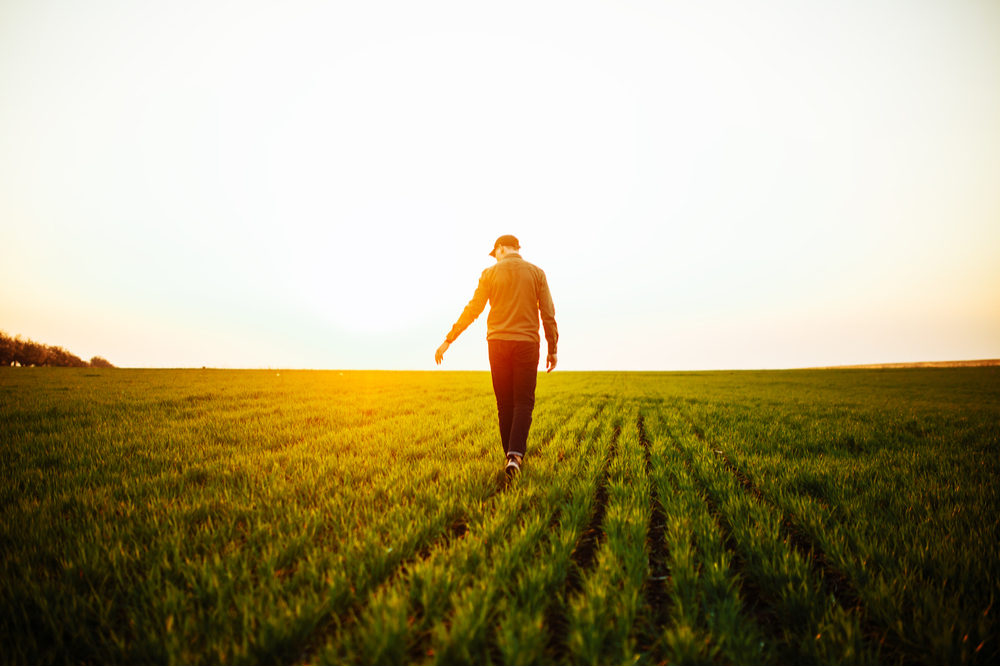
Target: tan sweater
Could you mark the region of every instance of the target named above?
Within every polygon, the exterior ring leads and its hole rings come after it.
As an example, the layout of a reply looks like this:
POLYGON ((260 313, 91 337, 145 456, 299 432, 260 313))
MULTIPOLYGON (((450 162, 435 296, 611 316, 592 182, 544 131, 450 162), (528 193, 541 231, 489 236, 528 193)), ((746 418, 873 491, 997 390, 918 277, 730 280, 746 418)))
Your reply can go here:
POLYGON ((557 354, 558 329, 554 316, 554 307, 544 271, 522 259, 518 252, 510 252, 493 266, 483 271, 473 297, 446 337, 447 342, 452 343, 483 311, 488 300, 491 306, 487 321, 487 340, 515 340, 540 342, 539 329, 539 313, 548 345, 548 354, 557 354))

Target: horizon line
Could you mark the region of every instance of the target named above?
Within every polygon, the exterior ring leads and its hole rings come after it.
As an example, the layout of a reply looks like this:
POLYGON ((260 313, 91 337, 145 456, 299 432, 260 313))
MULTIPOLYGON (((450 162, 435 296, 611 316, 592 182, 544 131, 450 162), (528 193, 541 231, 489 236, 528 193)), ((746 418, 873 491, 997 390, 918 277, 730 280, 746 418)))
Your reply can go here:
MULTIPOLYGON (((844 365, 805 367, 767 368, 682 369, 652 369, 632 370, 618 369, 564 370, 558 372, 565 373, 583 372, 590 373, 606 372, 635 373, 653 372, 662 373, 705 372, 745 372, 811 370, 872 369, 942 368, 983 367, 1000 366, 1000 358, 989 359, 937 361, 898 362, 844 365)), ((148 366, 126 367, 117 366, 113 368, 99 368, 89 367, 82 369, 91 371, 98 370, 238 370, 350 372, 490 372, 489 370, 461 369, 440 369, 356 368, 266 367, 232 367, 196 366, 161 367, 148 366)), ((11 368, 41 368, 47 366, 11 366, 11 368)))

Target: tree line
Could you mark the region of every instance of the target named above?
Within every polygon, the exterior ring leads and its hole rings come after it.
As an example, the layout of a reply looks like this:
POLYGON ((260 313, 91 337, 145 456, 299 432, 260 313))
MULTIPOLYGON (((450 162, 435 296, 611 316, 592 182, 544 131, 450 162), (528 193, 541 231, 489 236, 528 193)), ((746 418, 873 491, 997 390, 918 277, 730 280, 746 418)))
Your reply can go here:
POLYGON ((5 331, 0 330, 0 366, 15 366, 86 367, 115 368, 112 364, 100 356, 93 357, 89 362, 82 359, 61 347, 42 344, 20 336, 12 337, 5 331))

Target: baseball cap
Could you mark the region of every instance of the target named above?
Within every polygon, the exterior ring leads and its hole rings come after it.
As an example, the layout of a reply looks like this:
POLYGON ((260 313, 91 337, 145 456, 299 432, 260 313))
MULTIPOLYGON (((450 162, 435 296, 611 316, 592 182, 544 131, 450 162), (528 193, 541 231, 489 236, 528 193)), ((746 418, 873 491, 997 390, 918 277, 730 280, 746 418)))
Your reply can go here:
POLYGON ((501 235, 496 241, 493 249, 488 255, 495 257, 496 248, 502 245, 518 249, 520 248, 518 240, 514 235, 501 235))

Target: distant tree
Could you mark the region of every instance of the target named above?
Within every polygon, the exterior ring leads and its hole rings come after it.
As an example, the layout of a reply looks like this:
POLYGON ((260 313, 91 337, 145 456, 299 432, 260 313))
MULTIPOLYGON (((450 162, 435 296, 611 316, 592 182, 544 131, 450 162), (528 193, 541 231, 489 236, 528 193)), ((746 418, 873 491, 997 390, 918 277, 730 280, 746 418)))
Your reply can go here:
POLYGON ((44 346, 29 339, 24 339, 19 335, 15 338, 19 344, 20 358, 19 360, 22 366, 45 366, 48 355, 44 346))
POLYGON ((115 366, 105 359, 99 356, 95 356, 89 362, 91 367, 102 368, 115 368, 115 366))
POLYGON ((0 366, 11 366, 16 360, 16 344, 15 339, 10 336, 6 331, 0 330, 0 366))
MULTIPOLYGON (((89 367, 89 363, 59 346, 50 346, 17 336, 12 338, 6 331, 0 330, 0 366, 12 366, 15 362, 23 366, 89 367)), ((95 358, 111 366, 108 362, 99 357, 95 358)))
POLYGON ((42 365, 64 367, 87 367, 88 363, 77 356, 71 353, 59 346, 51 346, 45 345, 44 347, 46 354, 45 363, 42 365))

